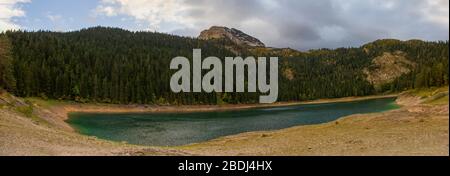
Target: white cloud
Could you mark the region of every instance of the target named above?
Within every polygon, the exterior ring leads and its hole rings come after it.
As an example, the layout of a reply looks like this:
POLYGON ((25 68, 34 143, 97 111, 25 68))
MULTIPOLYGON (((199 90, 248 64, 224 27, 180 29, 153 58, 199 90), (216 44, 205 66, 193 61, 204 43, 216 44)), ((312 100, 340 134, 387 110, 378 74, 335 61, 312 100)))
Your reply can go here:
POLYGON ((117 14, 116 9, 110 6, 106 6, 100 5, 96 8, 95 12, 100 14, 104 14, 109 17, 114 16, 118 15, 117 14))
POLYGON ((53 14, 50 12, 48 12, 47 17, 49 20, 53 22, 53 23, 58 22, 62 19, 62 16, 61 15, 57 15, 53 14))
POLYGON ((184 1, 180 0, 102 0, 95 10, 95 14, 101 14, 112 17, 110 16, 127 15, 133 17, 140 22, 144 21, 149 24, 148 29, 151 30, 158 30, 162 23, 175 23, 180 24, 185 26, 189 25, 187 20, 183 18, 183 11, 186 10, 185 6, 183 5, 184 1))
POLYGON ((422 12, 426 19, 430 21, 438 24, 444 26, 449 26, 449 0, 427 0, 429 1, 425 1, 425 6, 422 10, 422 12))
POLYGON ((0 0, 0 31, 3 31, 13 29, 18 29, 21 27, 20 26, 16 24, 13 20, 14 17, 21 17, 25 16, 25 13, 19 5, 21 3, 28 3, 32 1, 30 0, 0 0))

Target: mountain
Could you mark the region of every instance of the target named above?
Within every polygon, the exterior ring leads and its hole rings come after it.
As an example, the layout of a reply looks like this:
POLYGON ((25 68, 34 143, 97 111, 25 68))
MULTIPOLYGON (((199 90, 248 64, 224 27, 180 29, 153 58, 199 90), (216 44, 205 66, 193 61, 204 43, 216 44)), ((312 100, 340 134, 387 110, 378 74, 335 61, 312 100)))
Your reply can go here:
POLYGON ((256 103, 261 93, 173 93, 170 88, 170 77, 177 71, 169 69, 171 58, 182 56, 192 59, 192 48, 202 48, 202 56, 215 56, 222 59, 228 56, 236 56, 237 52, 232 52, 228 47, 239 48, 242 56, 279 56, 279 101, 291 101, 371 95, 388 92, 399 92, 409 89, 448 85, 449 81, 449 45, 448 41, 429 42, 416 40, 404 41, 390 39, 371 42, 360 47, 311 50, 307 52, 300 52, 290 49, 282 49, 262 47, 241 46, 225 40, 207 40, 150 32, 133 32, 116 28, 97 27, 71 32, 61 32, 39 31, 35 32, 19 31, 0 33, 0 87, 17 96, 24 97, 37 96, 47 98, 73 100, 83 102, 158 104, 187 104, 256 103))
POLYGON ((282 48, 268 47, 258 39, 239 30, 234 28, 230 28, 217 26, 213 26, 208 29, 202 31, 198 37, 198 39, 205 40, 216 41, 231 52, 237 55, 246 55, 246 54, 262 56, 272 56, 289 57, 298 56, 302 53, 297 50, 289 48, 282 48))
POLYGON ((367 75, 367 79, 370 83, 374 85, 375 88, 380 88, 384 84, 390 83, 402 75, 407 74, 413 70, 416 64, 408 59, 405 53, 400 51, 393 52, 395 53, 387 52, 383 53, 382 55, 374 58, 371 65, 362 71, 367 75))
POLYGON ((260 41, 260 40, 245 33, 237 29, 217 26, 212 26, 212 27, 206 30, 202 31, 198 38, 203 40, 220 39, 227 39, 231 41, 235 44, 242 46, 257 47, 265 47, 265 44, 260 41))

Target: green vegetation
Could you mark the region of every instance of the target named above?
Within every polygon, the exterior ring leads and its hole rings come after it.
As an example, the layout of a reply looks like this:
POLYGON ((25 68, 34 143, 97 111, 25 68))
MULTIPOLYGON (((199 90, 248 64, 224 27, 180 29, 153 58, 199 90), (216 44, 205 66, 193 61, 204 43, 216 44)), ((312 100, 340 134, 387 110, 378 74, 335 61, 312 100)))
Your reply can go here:
POLYGON ((421 100, 422 98, 424 104, 437 105, 448 104, 449 100, 449 87, 447 86, 443 87, 439 87, 425 88, 416 89, 409 91, 409 93, 415 96, 421 97, 421 100))
POLYGON ((426 102, 427 104, 436 105, 440 105, 449 104, 449 98, 448 94, 444 96, 442 96, 440 97, 428 102, 426 102))
POLYGON ((0 94, 2 90, 2 89, 6 89, 7 91, 14 92, 16 83, 15 78, 13 73, 13 69, 11 51, 11 45, 8 38, 4 35, 0 35, 0 94))
POLYGON ((16 106, 16 111, 21 113, 27 117, 31 118, 33 115, 33 107, 31 106, 18 106, 17 108, 16 106))
POLYGON ((412 40, 404 42, 398 40, 394 40, 381 40, 362 46, 369 51, 368 53, 369 57, 373 57, 379 55, 383 52, 389 52, 402 51, 406 53, 406 57, 417 65, 415 69, 411 72, 400 77, 393 82, 385 85, 383 91, 393 90, 394 91, 403 91, 409 89, 427 88, 444 86, 449 84, 449 74, 448 41, 444 42, 426 42, 418 40, 412 40))
POLYGON ((409 91, 409 93, 415 96, 421 97, 422 99, 431 97, 439 93, 447 92, 449 91, 449 87, 447 86, 443 86, 445 87, 436 87, 424 88, 420 88, 412 90, 409 91))
POLYGON ((34 109, 33 103, 28 100, 25 100, 24 104, 16 105, 13 106, 13 109, 17 112, 24 115, 24 117, 26 117, 32 120, 34 123, 39 124, 45 125, 49 125, 47 121, 38 116, 35 112, 35 107, 34 109))
POLYGON ((40 106, 46 108, 54 107, 59 105, 69 103, 63 101, 51 99, 45 99, 41 97, 29 97, 25 98, 26 101, 31 103, 32 104, 40 106))
MULTIPOLYGON (((184 56, 192 59, 192 48, 201 48, 203 57, 214 56, 221 58, 235 55, 224 46, 230 45, 230 41, 206 41, 166 34, 147 32, 132 32, 115 28, 96 27, 73 32, 64 33, 43 31, 33 32, 16 31, 0 34, 0 72, 0 86, 20 97, 40 97, 52 99, 73 100, 81 102, 164 104, 197 104, 254 103, 258 101, 259 93, 228 93, 224 94, 210 93, 173 93, 169 86, 170 77, 175 71, 169 69, 170 60, 177 56, 184 56)), ((291 53, 280 58, 279 101, 291 101, 371 95, 384 92, 396 92, 409 89, 448 85, 448 42, 436 42, 385 40, 380 40, 357 48, 322 49, 305 52, 291 53), (403 51, 409 60, 415 63, 416 67, 410 72, 376 90, 372 84, 367 81, 363 69, 369 67, 374 58, 386 52, 396 52, 403 51), (290 76, 283 76, 287 68, 290 76)), ((262 55, 256 50, 250 50, 236 46, 242 55, 262 55)))

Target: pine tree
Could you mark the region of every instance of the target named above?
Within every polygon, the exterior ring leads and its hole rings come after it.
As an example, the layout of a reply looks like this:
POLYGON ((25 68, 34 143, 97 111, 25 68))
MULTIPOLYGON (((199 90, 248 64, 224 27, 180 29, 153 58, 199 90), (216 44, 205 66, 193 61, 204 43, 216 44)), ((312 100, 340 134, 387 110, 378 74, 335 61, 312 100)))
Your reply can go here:
POLYGON ((10 92, 15 92, 16 88, 16 81, 13 72, 13 59, 11 53, 11 45, 8 38, 7 38, 5 34, 0 34, 0 88, 3 88, 10 92))

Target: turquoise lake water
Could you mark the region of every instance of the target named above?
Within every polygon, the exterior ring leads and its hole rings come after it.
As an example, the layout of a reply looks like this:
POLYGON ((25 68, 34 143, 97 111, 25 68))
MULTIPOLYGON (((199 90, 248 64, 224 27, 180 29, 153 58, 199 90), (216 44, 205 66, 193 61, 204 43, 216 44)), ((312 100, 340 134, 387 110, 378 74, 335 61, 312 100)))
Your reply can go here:
POLYGON ((71 113, 67 122, 81 133, 86 135, 95 136, 99 138, 117 141, 125 141, 129 143, 134 144, 157 146, 174 146, 200 142, 224 136, 253 131, 276 130, 301 125, 318 124, 333 121, 339 118, 353 114, 379 112, 399 108, 395 103, 395 98, 384 98, 368 100, 336 103, 314 104, 267 108, 263 108, 231 111, 209 112, 183 113, 135 113, 113 114, 87 113, 71 113))

